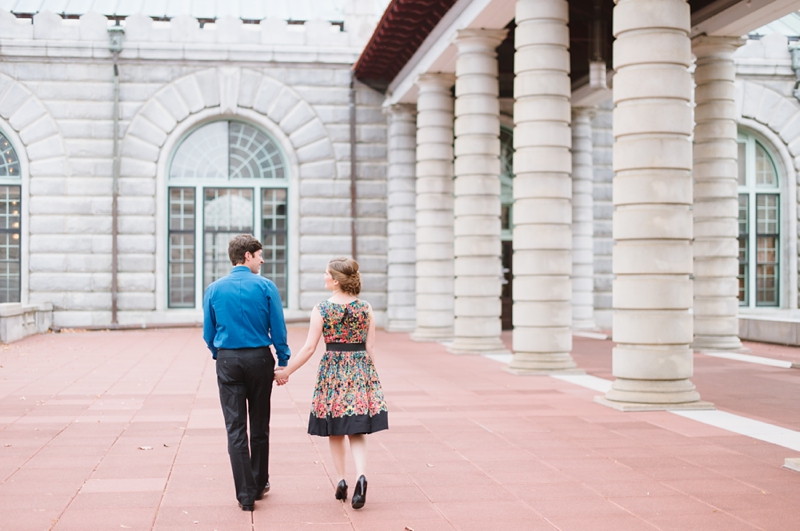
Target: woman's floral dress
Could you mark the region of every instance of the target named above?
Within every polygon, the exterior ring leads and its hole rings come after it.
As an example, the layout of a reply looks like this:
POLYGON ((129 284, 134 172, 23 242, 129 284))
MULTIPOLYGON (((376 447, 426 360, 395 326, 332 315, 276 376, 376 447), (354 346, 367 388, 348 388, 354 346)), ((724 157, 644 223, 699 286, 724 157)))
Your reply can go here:
MULTIPOLYGON (((308 433, 319 436, 365 434, 388 429, 388 412, 378 375, 371 358, 366 350, 326 350, 320 362, 309 421, 308 433)), ((358 299, 348 304, 341 304, 325 301, 317 305, 323 320, 323 335, 325 343, 365 343, 368 332, 370 313, 368 304, 358 299)))

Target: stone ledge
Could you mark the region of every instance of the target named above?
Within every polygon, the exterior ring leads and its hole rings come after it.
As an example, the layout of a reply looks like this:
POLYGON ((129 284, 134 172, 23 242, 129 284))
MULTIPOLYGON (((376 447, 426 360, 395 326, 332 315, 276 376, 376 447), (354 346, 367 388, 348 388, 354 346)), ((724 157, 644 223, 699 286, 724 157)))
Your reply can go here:
POLYGON ((800 346, 800 320, 794 315, 788 315, 784 316, 777 313, 773 315, 739 315, 739 336, 741 340, 788 345, 800 346))
POLYGON ((53 319, 53 307, 51 303, 44 303, 24 305, 20 303, 5 303, 0 305, 0 343, 10 343, 31 335, 47 332, 51 327, 53 319))
POLYGON ((656 404, 634 403, 629 403, 613 401, 609 400, 603 396, 596 396, 593 400, 597 403, 616 410, 624 412, 649 411, 697 410, 712 410, 716 409, 713 403, 704 401, 699 401, 686 403, 672 404, 656 404))
POLYGON ((788 469, 800 472, 800 458, 786 458, 783 466, 788 469))

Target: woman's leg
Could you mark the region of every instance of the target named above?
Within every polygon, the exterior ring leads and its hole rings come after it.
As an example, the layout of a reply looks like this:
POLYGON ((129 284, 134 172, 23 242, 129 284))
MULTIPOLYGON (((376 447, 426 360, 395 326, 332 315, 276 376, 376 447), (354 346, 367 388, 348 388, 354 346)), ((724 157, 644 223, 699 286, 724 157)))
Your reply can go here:
POLYGON ((329 442, 331 454, 337 474, 337 483, 345 478, 346 450, 345 445, 344 436, 329 436, 329 442))
POLYGON ((356 471, 356 478, 366 474, 367 454, 367 446, 366 435, 361 434, 359 435, 349 435, 350 448, 354 459, 356 471))

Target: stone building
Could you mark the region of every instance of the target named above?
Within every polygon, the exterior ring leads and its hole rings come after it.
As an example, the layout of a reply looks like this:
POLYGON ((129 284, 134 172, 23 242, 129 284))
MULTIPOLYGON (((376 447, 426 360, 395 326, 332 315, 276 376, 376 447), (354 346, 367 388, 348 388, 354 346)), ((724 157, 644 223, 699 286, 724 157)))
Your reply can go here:
POLYGON ((382 95, 352 79, 351 69, 386 5, 381 0, 313 1, 62 2, 12 0, 0 2, 0 143, 5 157, 0 172, 0 293, 0 314, 10 331, 0 339, 9 340, 45 325, 50 306, 55 327, 135 326, 200 322, 204 287, 230 269, 226 248, 230 235, 250 231, 264 243, 264 274, 275 280, 281 290, 288 318, 303 317, 325 294, 321 276, 329 258, 357 251, 364 279, 365 294, 383 318, 386 301, 386 118, 381 110, 382 95))
POLYGON ((797 16, 773 22, 800 9, 799 1, 647 0, 446 0, 392 2, 355 66, 356 77, 384 93, 388 119, 388 324, 407 329, 419 340, 449 340, 452 353, 502 353, 501 330, 512 328, 513 357, 508 369, 518 374, 578 371, 570 354, 573 332, 613 329, 615 382, 602 402, 620 409, 709 408, 691 382, 693 350, 741 350, 741 337, 797 344, 798 202, 796 186, 800 164, 799 56, 784 33, 797 35, 797 16))

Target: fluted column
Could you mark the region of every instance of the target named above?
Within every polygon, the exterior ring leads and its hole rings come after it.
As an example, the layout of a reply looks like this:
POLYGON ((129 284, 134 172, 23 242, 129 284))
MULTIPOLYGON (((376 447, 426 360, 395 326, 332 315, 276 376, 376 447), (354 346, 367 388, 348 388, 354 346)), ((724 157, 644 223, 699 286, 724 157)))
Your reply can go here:
POLYGON ((514 357, 507 370, 518 373, 561 372, 576 369, 570 353, 572 346, 571 276, 572 260, 572 185, 570 79, 568 5, 565 0, 518 0, 516 4, 514 110, 515 171, 514 190, 514 286, 513 341, 514 357))
POLYGON ((594 267, 593 234, 594 229, 593 174, 592 109, 582 108, 573 108, 572 117, 572 281, 572 329, 592 330, 597 328, 594 319, 594 267))
POLYGON ((388 115, 387 146, 387 186, 388 190, 387 207, 387 270, 388 274, 387 297, 387 331, 413 331, 415 324, 415 227, 416 210, 415 206, 416 138, 415 110, 412 105, 398 104, 385 109, 388 115))
POLYGON ((694 53, 697 59, 695 73, 695 122, 693 155, 694 159, 694 344, 694 349, 742 349, 738 334, 738 211, 737 128, 735 120, 734 85, 735 74, 734 51, 744 43, 741 38, 699 36, 692 41, 694 53))
POLYGON ((692 343, 692 242, 692 147, 689 139, 692 132, 691 98, 692 80, 688 69, 691 61, 690 28, 690 9, 686 0, 617 0, 614 10, 614 67, 614 162, 613 268, 616 276, 613 286, 613 338, 617 345, 613 351, 613 374, 617 377, 602 403, 621 409, 666 409, 701 406, 698 393, 689 379, 693 374, 692 343))
POLYGON ((501 287, 502 271, 501 258, 499 105, 498 69, 496 48, 506 36, 507 30, 466 29, 458 31, 454 42, 457 48, 456 69, 455 131, 454 234, 455 274, 454 339, 449 351, 455 353, 500 352, 506 351, 501 339, 501 287))
POLYGON ((432 341, 452 338, 453 332, 454 277, 453 232, 453 130, 454 123, 452 88, 456 78, 449 74, 423 74, 417 82, 419 92, 417 104, 416 157, 416 324, 412 339, 419 341, 432 341))

